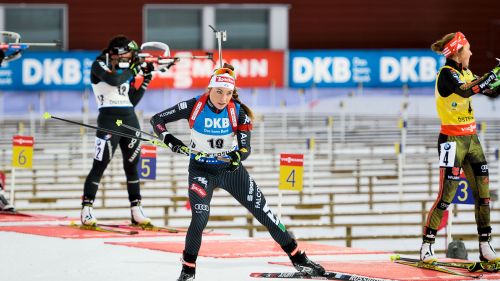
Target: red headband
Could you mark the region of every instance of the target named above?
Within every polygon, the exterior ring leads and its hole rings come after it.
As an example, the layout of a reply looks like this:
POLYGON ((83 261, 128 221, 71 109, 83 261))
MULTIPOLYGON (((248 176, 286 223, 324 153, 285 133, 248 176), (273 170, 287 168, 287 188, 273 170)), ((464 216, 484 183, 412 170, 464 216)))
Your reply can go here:
POLYGON ((446 43, 442 52, 445 57, 449 57, 456 53, 461 48, 467 44, 468 42, 463 33, 459 32, 456 32, 452 40, 450 40, 447 44, 446 43))

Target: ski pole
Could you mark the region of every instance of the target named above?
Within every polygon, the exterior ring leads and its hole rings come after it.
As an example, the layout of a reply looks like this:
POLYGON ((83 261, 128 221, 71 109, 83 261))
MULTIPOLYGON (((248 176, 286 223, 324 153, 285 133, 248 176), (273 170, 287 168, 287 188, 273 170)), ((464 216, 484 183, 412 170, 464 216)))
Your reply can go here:
POLYGON ((120 119, 117 119, 115 123, 118 127, 122 126, 122 127, 126 128, 135 132, 141 133, 141 134, 149 136, 160 141, 162 141, 158 136, 151 134, 141 130, 128 125, 123 123, 124 122, 120 119))
POLYGON ((43 118, 47 120, 48 119, 54 119, 73 124, 89 128, 108 133, 123 137, 135 139, 148 142, 154 145, 161 147, 168 148, 164 143, 156 139, 148 139, 130 135, 110 129, 102 128, 86 124, 54 116, 47 112, 43 113, 43 118))

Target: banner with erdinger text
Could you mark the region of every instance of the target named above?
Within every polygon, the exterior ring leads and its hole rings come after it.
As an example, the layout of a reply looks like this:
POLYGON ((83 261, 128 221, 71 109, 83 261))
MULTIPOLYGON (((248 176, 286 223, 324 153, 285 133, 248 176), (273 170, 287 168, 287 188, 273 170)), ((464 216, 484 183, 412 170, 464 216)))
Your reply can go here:
MULTIPOLYGON (((284 67, 284 55, 282 51, 254 50, 250 51, 239 51, 223 50, 223 61, 228 63, 234 66, 236 75, 236 87, 268 87, 272 86, 283 87, 284 67)), ((150 89, 166 88, 206 88, 214 69, 219 67, 218 55, 215 50, 213 61, 206 59, 185 59, 181 60, 169 71, 162 73, 155 73, 154 78, 149 87, 150 89)), ((200 51, 188 52, 172 52, 174 56, 198 56, 205 55, 205 52, 200 51)))

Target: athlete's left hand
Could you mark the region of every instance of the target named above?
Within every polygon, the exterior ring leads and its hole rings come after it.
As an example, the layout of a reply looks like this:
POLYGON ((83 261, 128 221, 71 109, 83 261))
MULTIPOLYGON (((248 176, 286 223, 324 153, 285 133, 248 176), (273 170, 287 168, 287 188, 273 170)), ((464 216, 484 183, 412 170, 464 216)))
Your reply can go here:
POLYGON ((240 152, 235 150, 236 151, 232 151, 227 154, 230 158, 229 166, 227 168, 228 171, 233 172, 237 170, 240 166, 241 162, 241 157, 240 152))
POLYGON ((497 80, 490 84, 489 84, 487 88, 483 90, 482 94, 483 94, 491 98, 497 98, 500 94, 500 80, 497 80))
POLYGON ((498 79, 496 80, 492 83, 488 85, 489 88, 493 90, 497 90, 500 86, 500 79, 498 79))

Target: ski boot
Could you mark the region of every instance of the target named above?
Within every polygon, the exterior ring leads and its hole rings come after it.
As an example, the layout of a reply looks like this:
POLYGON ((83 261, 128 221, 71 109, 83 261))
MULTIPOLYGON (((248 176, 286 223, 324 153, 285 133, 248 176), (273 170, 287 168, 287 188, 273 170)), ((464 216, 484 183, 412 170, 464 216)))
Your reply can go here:
POLYGON ((146 217, 143 211, 140 200, 135 200, 131 202, 131 220, 132 224, 141 226, 145 226, 152 225, 151 220, 150 218, 146 217))
POLYGON ((420 249, 420 260, 426 263, 432 263, 437 261, 438 260, 432 249, 432 244, 428 242, 423 242, 420 249))
POLYGON ((183 252, 183 258, 181 258, 182 268, 181 274, 177 280, 178 281, 191 281, 195 279, 196 263, 195 265, 196 257, 196 256, 188 254, 185 252, 183 252), (188 262, 184 259, 187 259, 194 262, 188 262))
POLYGON ((320 265, 310 260, 303 251, 300 251, 296 240, 292 238, 291 242, 286 245, 282 246, 281 247, 289 257, 293 265, 298 271, 311 276, 323 276, 326 270, 320 265))
POLYGON ((495 263, 500 262, 500 256, 498 256, 494 249, 491 245, 490 243, 491 239, 491 233, 485 233, 479 235, 479 248, 480 260, 482 261, 486 261, 491 263, 495 263))
POLYGON ((93 226, 97 225, 97 220, 95 216, 93 214, 93 202, 88 200, 84 200, 82 203, 81 216, 81 221, 82 225, 93 226))
POLYGON ((5 197, 4 192, 3 190, 0 190, 0 211, 11 212, 16 212, 16 211, 13 205, 12 206, 9 202, 5 197))
POLYGON ((301 251, 297 249, 297 250, 288 255, 293 265, 296 269, 298 271, 306 274, 312 276, 320 276, 324 275, 325 271, 325 269, 320 265, 319 264, 312 261, 308 258, 304 251, 301 251))

